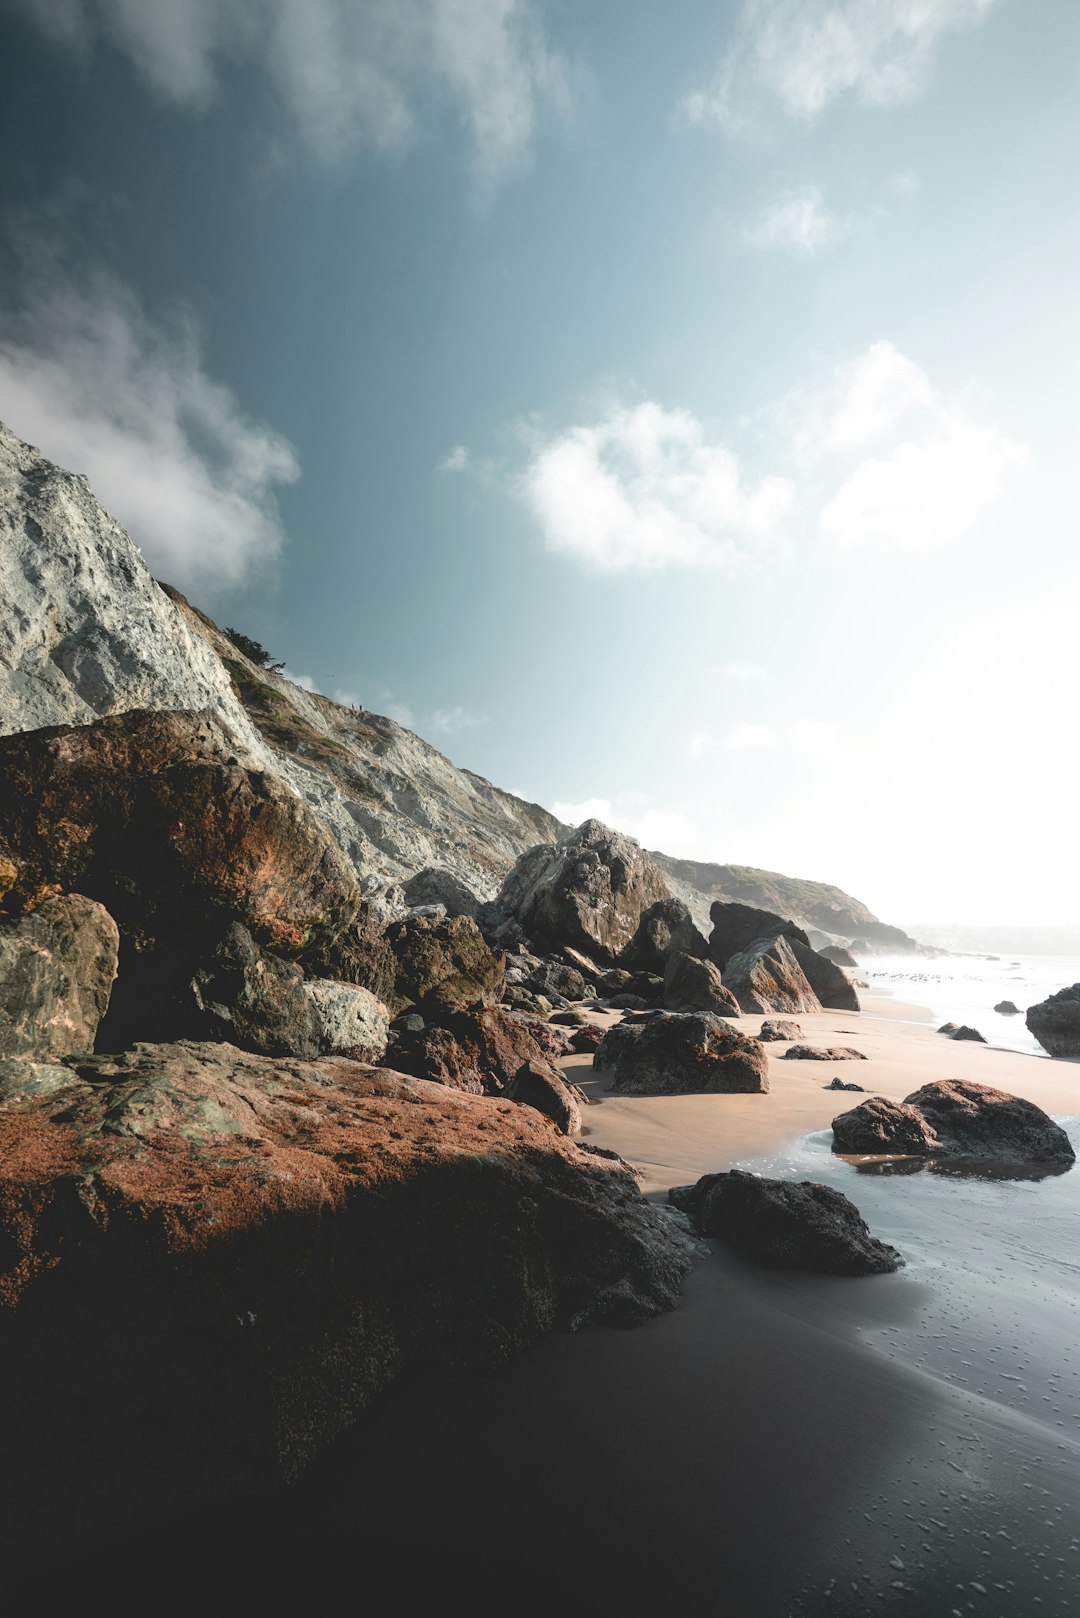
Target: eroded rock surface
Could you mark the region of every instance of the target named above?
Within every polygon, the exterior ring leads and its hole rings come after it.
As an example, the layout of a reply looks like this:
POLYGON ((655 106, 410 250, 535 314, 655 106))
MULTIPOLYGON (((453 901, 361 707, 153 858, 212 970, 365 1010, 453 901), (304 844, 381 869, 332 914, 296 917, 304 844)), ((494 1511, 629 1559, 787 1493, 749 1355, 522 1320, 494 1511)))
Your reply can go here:
POLYGON ((809 939, 804 929, 780 915, 744 903, 717 901, 711 907, 712 930, 708 946, 711 959, 723 970, 732 958, 762 940, 773 940, 784 936, 809 948, 809 939))
POLYGON ((764 1042, 775 1042, 797 1040, 802 1039, 803 1031, 801 1025, 793 1020, 778 1018, 765 1018, 762 1023, 757 1037, 764 1042))
POLYGON ((623 964, 633 969, 664 976, 669 958, 677 952, 700 958, 708 958, 708 945, 704 935, 698 929, 686 904, 675 898, 660 899, 644 912, 633 937, 623 953, 623 964))
POLYGON ((808 1013, 820 1011, 822 1007, 800 966, 785 936, 758 940, 728 959, 723 969, 723 979, 745 1013, 766 1012, 808 1013))
POLYGON ((1062 1058, 1080 1058, 1080 984, 1074 984, 1055 993, 1042 1002, 1028 1008, 1025 1019, 1028 1029, 1051 1056, 1062 1058))
POLYGON ((669 954, 664 978, 663 1001, 665 1009, 676 1011, 708 1011, 724 1017, 737 1017, 741 1015, 739 1004, 732 992, 723 983, 720 970, 710 961, 677 950, 669 954))
POLYGON ((896 1250, 871 1235, 857 1208, 841 1193, 820 1183, 782 1181, 735 1170, 726 1173, 706 1175, 693 1186, 672 1188, 668 1199, 691 1217, 703 1235, 720 1237, 756 1262, 773 1267, 854 1276, 894 1272, 902 1262, 896 1250))
POLYGON ((865 1054, 852 1047, 819 1047, 801 1043, 791 1044, 784 1054, 785 1059, 826 1061, 867 1060, 865 1054))
POLYGON ((628 1094, 664 1095, 715 1092, 724 1093, 765 1093, 769 1089, 767 1057, 759 1042, 742 1034, 712 1013, 659 1013, 640 1021, 620 1023, 610 1030, 594 1054, 594 1068, 611 1072, 610 1088, 628 1094))
POLYGON ((925 1085, 898 1104, 877 1096, 833 1120, 834 1143, 840 1151, 864 1154, 972 1157, 1019 1163, 1070 1163, 1076 1158, 1066 1132, 1035 1104, 984 1085, 962 1081, 942 1081, 925 1085))
POLYGON ((119 934, 115 923, 104 907, 79 894, 69 894, 46 899, 32 915, 0 918, 0 1057, 34 1056, 45 1060, 90 1052, 107 1007, 117 971, 119 934))

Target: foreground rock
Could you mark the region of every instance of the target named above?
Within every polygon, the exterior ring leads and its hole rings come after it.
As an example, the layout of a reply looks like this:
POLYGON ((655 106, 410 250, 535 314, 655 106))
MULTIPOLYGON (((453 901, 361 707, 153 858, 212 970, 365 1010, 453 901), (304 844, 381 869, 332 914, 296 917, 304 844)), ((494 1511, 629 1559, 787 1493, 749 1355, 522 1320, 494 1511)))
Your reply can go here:
POLYGON ((36 1056, 46 1060, 90 1052, 107 1006, 117 971, 119 936, 116 924, 102 906, 76 893, 48 899, 31 915, 16 918, 0 917, 0 1057, 36 1056))
POLYGON ((395 1012, 408 1005, 430 1005, 455 1006, 480 1000, 493 1005, 502 997, 505 977, 505 958, 489 948, 472 917, 421 914, 390 925, 385 936, 396 962, 391 1004, 395 1012))
POLYGON ((295 1475, 393 1379, 418 1365, 496 1367, 551 1329, 644 1320, 674 1305, 687 1263, 685 1244, 670 1219, 643 1200, 626 1169, 567 1143, 529 1106, 477 1098, 344 1060, 274 1061, 220 1045, 178 1044, 48 1067, 25 1059, 6 1066, 45 1073, 45 1092, 0 1102, 0 1397, 6 1474, 17 1479, 23 1508, 108 1513, 111 1494, 160 1491, 188 1507, 203 1493, 225 1496, 295 1475))
POLYGON ((787 939, 782 936, 772 939, 760 939, 726 961, 723 971, 724 982, 735 996, 744 1013, 812 1013, 822 1010, 821 1004, 805 976, 787 939))
POLYGON ((1074 984, 1055 993, 1042 1002, 1028 1008, 1025 1019, 1027 1027, 1044 1049, 1053 1057, 1066 1058, 1080 1058, 1080 984, 1074 984))
POLYGON ((872 1237, 857 1208, 840 1192, 818 1183, 781 1181, 736 1170, 702 1177, 695 1185, 671 1189, 668 1200, 690 1216, 703 1235, 723 1238, 744 1255, 770 1267, 855 1276, 895 1272, 902 1261, 895 1249, 872 1237))
POLYGON ((594 1054, 594 1068, 611 1072, 610 1088, 627 1094, 660 1095, 700 1093, 765 1093, 769 1090, 767 1056, 759 1042, 740 1033, 711 1013, 661 1013, 636 1022, 623 1022, 610 1030, 594 1054))
POLYGON ((785 1059, 826 1061, 867 1060, 865 1054, 852 1047, 819 1047, 801 1043, 791 1045, 784 1053, 785 1059))
POLYGON ((493 909, 516 922, 534 940, 553 950, 569 946, 607 964, 616 961, 636 934, 645 910, 670 896, 662 874, 636 842, 592 819, 554 844, 541 844, 520 857, 504 882, 493 909))
POLYGON ((666 1009, 676 1011, 707 1011, 723 1017, 737 1017, 741 1015, 739 1004, 730 990, 723 984, 720 971, 711 961, 693 956, 676 950, 669 955, 664 978, 663 1003, 666 1009))
POLYGON ((558 1079, 547 1039, 549 1032, 540 1021, 501 1008, 476 1005, 437 1011, 438 1022, 419 1016, 402 1019, 395 1027, 388 1061, 410 1075, 478 1095, 500 1095, 505 1092, 523 1066, 530 1065, 558 1079))
POLYGON ((803 1031, 799 1022, 791 1020, 779 1018, 765 1018, 762 1023, 757 1037, 764 1042, 776 1042, 802 1039, 803 1031))
POLYGON ((633 969, 663 976, 672 953, 677 952, 699 958, 708 958, 708 943, 694 922, 688 907, 680 899, 668 898, 657 901, 643 913, 635 934, 623 954, 623 964, 633 969))
POLYGON ((508 1086, 506 1093, 509 1099, 532 1107, 552 1121, 561 1134, 568 1136, 580 1133, 581 1119, 579 1100, 571 1086, 549 1068, 530 1063, 522 1067, 508 1086))
POLYGON ((840 1151, 858 1154, 986 1158, 1015 1163, 1070 1163, 1076 1157, 1066 1132, 1035 1104, 987 1086, 963 1081, 944 1081, 925 1085, 898 1104, 877 1096, 833 1120, 834 1144, 840 1151))

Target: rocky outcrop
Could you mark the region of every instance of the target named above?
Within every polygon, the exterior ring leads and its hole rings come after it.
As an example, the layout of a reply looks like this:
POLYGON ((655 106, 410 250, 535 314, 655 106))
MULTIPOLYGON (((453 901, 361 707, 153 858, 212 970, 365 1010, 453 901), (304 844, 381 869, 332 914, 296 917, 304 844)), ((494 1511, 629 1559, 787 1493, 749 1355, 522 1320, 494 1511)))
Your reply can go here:
POLYGON ((821 1007, 858 1011, 860 1007, 856 992, 847 974, 830 959, 813 949, 804 930, 782 916, 739 903, 717 901, 711 908, 713 928, 709 943, 709 955, 730 982, 735 972, 742 971, 742 958, 759 954, 763 941, 784 941, 784 949, 776 955, 786 961, 788 953, 792 954, 819 1005, 759 1007, 753 1009, 816 1009, 821 1007))
POLYGON ((695 925, 689 909, 680 899, 666 898, 656 902, 643 913, 635 933, 621 956, 621 963, 629 968, 663 976, 672 953, 681 953, 700 958, 708 958, 708 946, 704 936, 695 925))
POLYGON ((711 961, 681 952, 673 952, 669 955, 664 978, 663 1003, 666 1009, 674 1011, 703 1011, 726 1017, 738 1017, 741 1013, 739 1005, 733 994, 723 984, 720 971, 711 961))
POLYGON ((594 1054, 594 1067, 611 1073, 610 1088, 626 1094, 661 1095, 700 1093, 765 1093, 769 1090, 767 1057, 762 1046, 711 1013, 661 1013, 635 1022, 624 1022, 611 1029, 594 1054))
POLYGON ((1051 1057, 1068 1058, 1080 1058, 1080 984, 1074 984, 1055 993, 1042 1002, 1028 1008, 1025 1019, 1026 1026, 1051 1057))
POLYGON ((785 1059, 825 1061, 866 1060, 865 1054, 851 1047, 819 1047, 801 1043, 794 1043, 784 1053, 785 1059))
POLYGON ((445 867, 432 867, 422 870, 405 882, 403 890, 406 903, 411 907, 434 905, 442 905, 450 916, 464 915, 475 917, 480 902, 477 897, 455 872, 445 867))
POLYGON ((179 1044, 49 1066, 22 1059, 6 1066, 43 1076, 37 1092, 0 1089, 0 1292, 6 1324, 0 1339, 0 1408, 7 1475, 18 1477, 21 1499, 49 1499, 57 1511, 107 1514, 116 1496, 161 1489, 188 1511, 205 1491, 219 1496, 295 1475, 393 1379, 416 1366, 499 1366, 550 1329, 638 1322, 674 1305, 687 1264, 686 1245, 672 1221, 643 1200, 626 1169, 567 1142, 530 1106, 477 1098, 342 1059, 272 1060, 219 1045, 179 1044))
POLYGON ((33 914, 17 917, 0 917, 0 1058, 31 1056, 47 1061, 92 1051, 99 1025, 106 1012, 117 971, 119 936, 116 924, 103 907, 79 894, 68 894, 45 900, 33 914))
POLYGON ((434 1008, 436 1021, 423 1017, 399 1019, 394 1026, 388 1060, 406 1073, 474 1094, 498 1095, 504 1093, 523 1066, 531 1065, 558 1078, 539 1020, 500 1008, 477 1005, 458 1008, 434 1008))
POLYGON ((761 938, 729 959, 723 971, 723 980, 736 998, 744 1013, 811 1013, 822 1009, 795 956, 787 937, 761 938))
POLYGON ((644 913, 654 904, 669 897, 664 878, 636 842, 592 819, 554 844, 542 845, 523 854, 506 878, 494 907, 497 913, 516 922, 534 942, 556 951, 569 945, 607 964, 618 959, 636 934, 644 913))
POLYGON ((841 967, 852 970, 858 969, 858 962, 852 953, 844 947, 835 945, 825 945, 818 951, 825 959, 841 967))
POLYGON ((805 930, 777 914, 740 903, 718 901, 711 906, 712 930, 709 941, 709 955, 722 971, 730 960, 761 940, 774 940, 783 936, 808 948, 809 941, 805 930))
POLYGON ((877 1097, 832 1120, 836 1149, 857 1154, 966 1157, 1021 1163, 1070 1163, 1076 1157, 1066 1132, 1035 1104, 989 1087, 964 1081, 941 1081, 924 1086, 899 1104, 877 1097))
POLYGON ((385 936, 396 962, 392 1006, 396 1011, 405 1005, 450 1007, 480 1000, 492 1005, 502 998, 505 975, 505 958, 488 947, 475 921, 471 917, 420 914, 390 925, 385 936))
POLYGON ((851 980, 843 968, 809 947, 789 937, 787 942, 813 992, 823 1008, 857 1012, 861 1009, 857 993, 851 980))
POLYGON ((792 1020, 780 1018, 765 1018, 762 1023, 757 1038, 763 1042, 776 1042, 798 1040, 802 1039, 803 1031, 800 1024, 792 1020))
POLYGON ((690 1216, 703 1235, 723 1238, 745 1256, 770 1267, 854 1276, 894 1272, 902 1262, 895 1249, 872 1237, 857 1208, 840 1192, 819 1183, 782 1181, 736 1170, 703 1176, 695 1185, 671 1189, 668 1200, 690 1216))
POLYGON ((529 1063, 521 1067, 507 1088, 506 1094, 510 1100, 530 1106, 552 1121, 559 1133, 569 1136, 581 1133, 581 1116, 579 1101, 570 1085, 548 1068, 529 1063))

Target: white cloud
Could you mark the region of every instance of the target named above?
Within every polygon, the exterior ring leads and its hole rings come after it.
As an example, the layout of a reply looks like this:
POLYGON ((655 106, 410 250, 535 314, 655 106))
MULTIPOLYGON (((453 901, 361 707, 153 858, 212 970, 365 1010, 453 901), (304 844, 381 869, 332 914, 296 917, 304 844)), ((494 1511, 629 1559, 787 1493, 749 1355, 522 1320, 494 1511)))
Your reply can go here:
POLYGON ((777 98, 788 116, 805 120, 814 118, 839 97, 850 93, 867 106, 885 107, 915 96, 925 86, 938 46, 947 34, 981 23, 996 0, 745 0, 735 37, 709 81, 684 100, 684 111, 691 121, 742 134, 752 127, 761 94, 777 98))
POLYGON ((811 256, 850 232, 849 223, 839 218, 829 209, 821 186, 809 186, 788 191, 766 207, 757 220, 744 231, 744 238, 753 245, 774 249, 782 249, 805 256, 811 256))
POLYGON ((487 716, 472 713, 460 705, 455 705, 439 709, 433 713, 429 722, 431 727, 438 733, 450 735, 459 733, 463 730, 482 726, 490 722, 487 716))
POLYGON ((196 326, 182 311, 163 324, 150 321, 129 289, 102 272, 84 277, 78 288, 44 247, 23 244, 30 257, 21 272, 22 296, 6 306, 0 341, 0 414, 14 431, 63 467, 88 475, 95 493, 140 545, 151 569, 172 583, 206 592, 236 584, 277 553, 283 537, 273 491, 299 477, 299 468, 291 446, 268 425, 247 419, 231 391, 207 373, 196 326))
POLYGON ((283 677, 307 692, 314 694, 321 694, 320 689, 309 674, 295 674, 286 667, 280 671, 283 677))
POLYGON ((776 731, 769 727, 751 723, 739 723, 732 727, 727 733, 724 739, 725 746, 731 750, 754 750, 775 747, 780 742, 776 731))
POLYGON ((468 450, 465 446, 458 444, 438 463, 438 470, 445 472, 463 472, 469 470, 471 464, 468 450))
POLYGON ((154 91, 191 110, 200 111, 222 93, 222 70, 229 64, 253 65, 268 77, 304 143, 323 161, 335 161, 360 143, 399 152, 417 140, 421 118, 441 101, 453 110, 470 135, 475 178, 485 193, 526 162, 544 111, 565 115, 570 104, 570 73, 564 59, 548 45, 533 0, 212 0, 14 0, 49 37, 87 52, 101 38, 125 52, 154 91))
MULTIPOLYGON (((638 814, 627 813, 624 806, 607 798, 593 797, 580 802, 557 801, 549 806, 551 813, 567 824, 576 827, 586 820, 595 818, 612 828, 634 838, 645 848, 657 849, 677 857, 691 855, 700 845, 700 838, 693 823, 683 811, 668 809, 647 809, 638 814)), ((627 793, 623 798, 638 796, 627 793)))
POLYGON ((791 486, 781 478, 765 478, 754 488, 746 487, 737 458, 725 445, 708 440, 704 427, 689 410, 668 410, 651 401, 629 408, 616 408, 595 424, 575 426, 536 445, 519 490, 538 520, 550 550, 573 557, 595 571, 652 570, 672 563, 721 565, 735 558, 737 541, 767 536, 777 528, 791 501, 791 486))

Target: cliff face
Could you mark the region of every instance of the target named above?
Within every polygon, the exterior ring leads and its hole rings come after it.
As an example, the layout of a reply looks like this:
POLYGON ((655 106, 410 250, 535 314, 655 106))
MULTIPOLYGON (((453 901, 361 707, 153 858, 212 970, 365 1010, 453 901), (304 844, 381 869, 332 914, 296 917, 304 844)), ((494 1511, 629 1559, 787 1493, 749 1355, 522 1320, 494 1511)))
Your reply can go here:
POLYGON ((0 734, 67 723, 82 724, 136 708, 208 711, 231 731, 246 762, 279 774, 321 817, 361 875, 377 871, 404 878, 430 865, 450 868, 481 898, 491 897, 518 854, 567 830, 552 816, 454 765, 429 744, 389 719, 344 708, 252 663, 176 591, 157 585, 134 543, 94 498, 85 479, 56 467, 0 425, 0 672, 0 734))
POLYGON ((850 938, 862 935, 865 929, 878 925, 877 919, 864 904, 830 884, 784 876, 778 873, 748 867, 691 861, 653 852, 653 858, 676 884, 685 885, 706 899, 706 906, 717 900, 736 901, 774 912, 827 933, 850 938))

